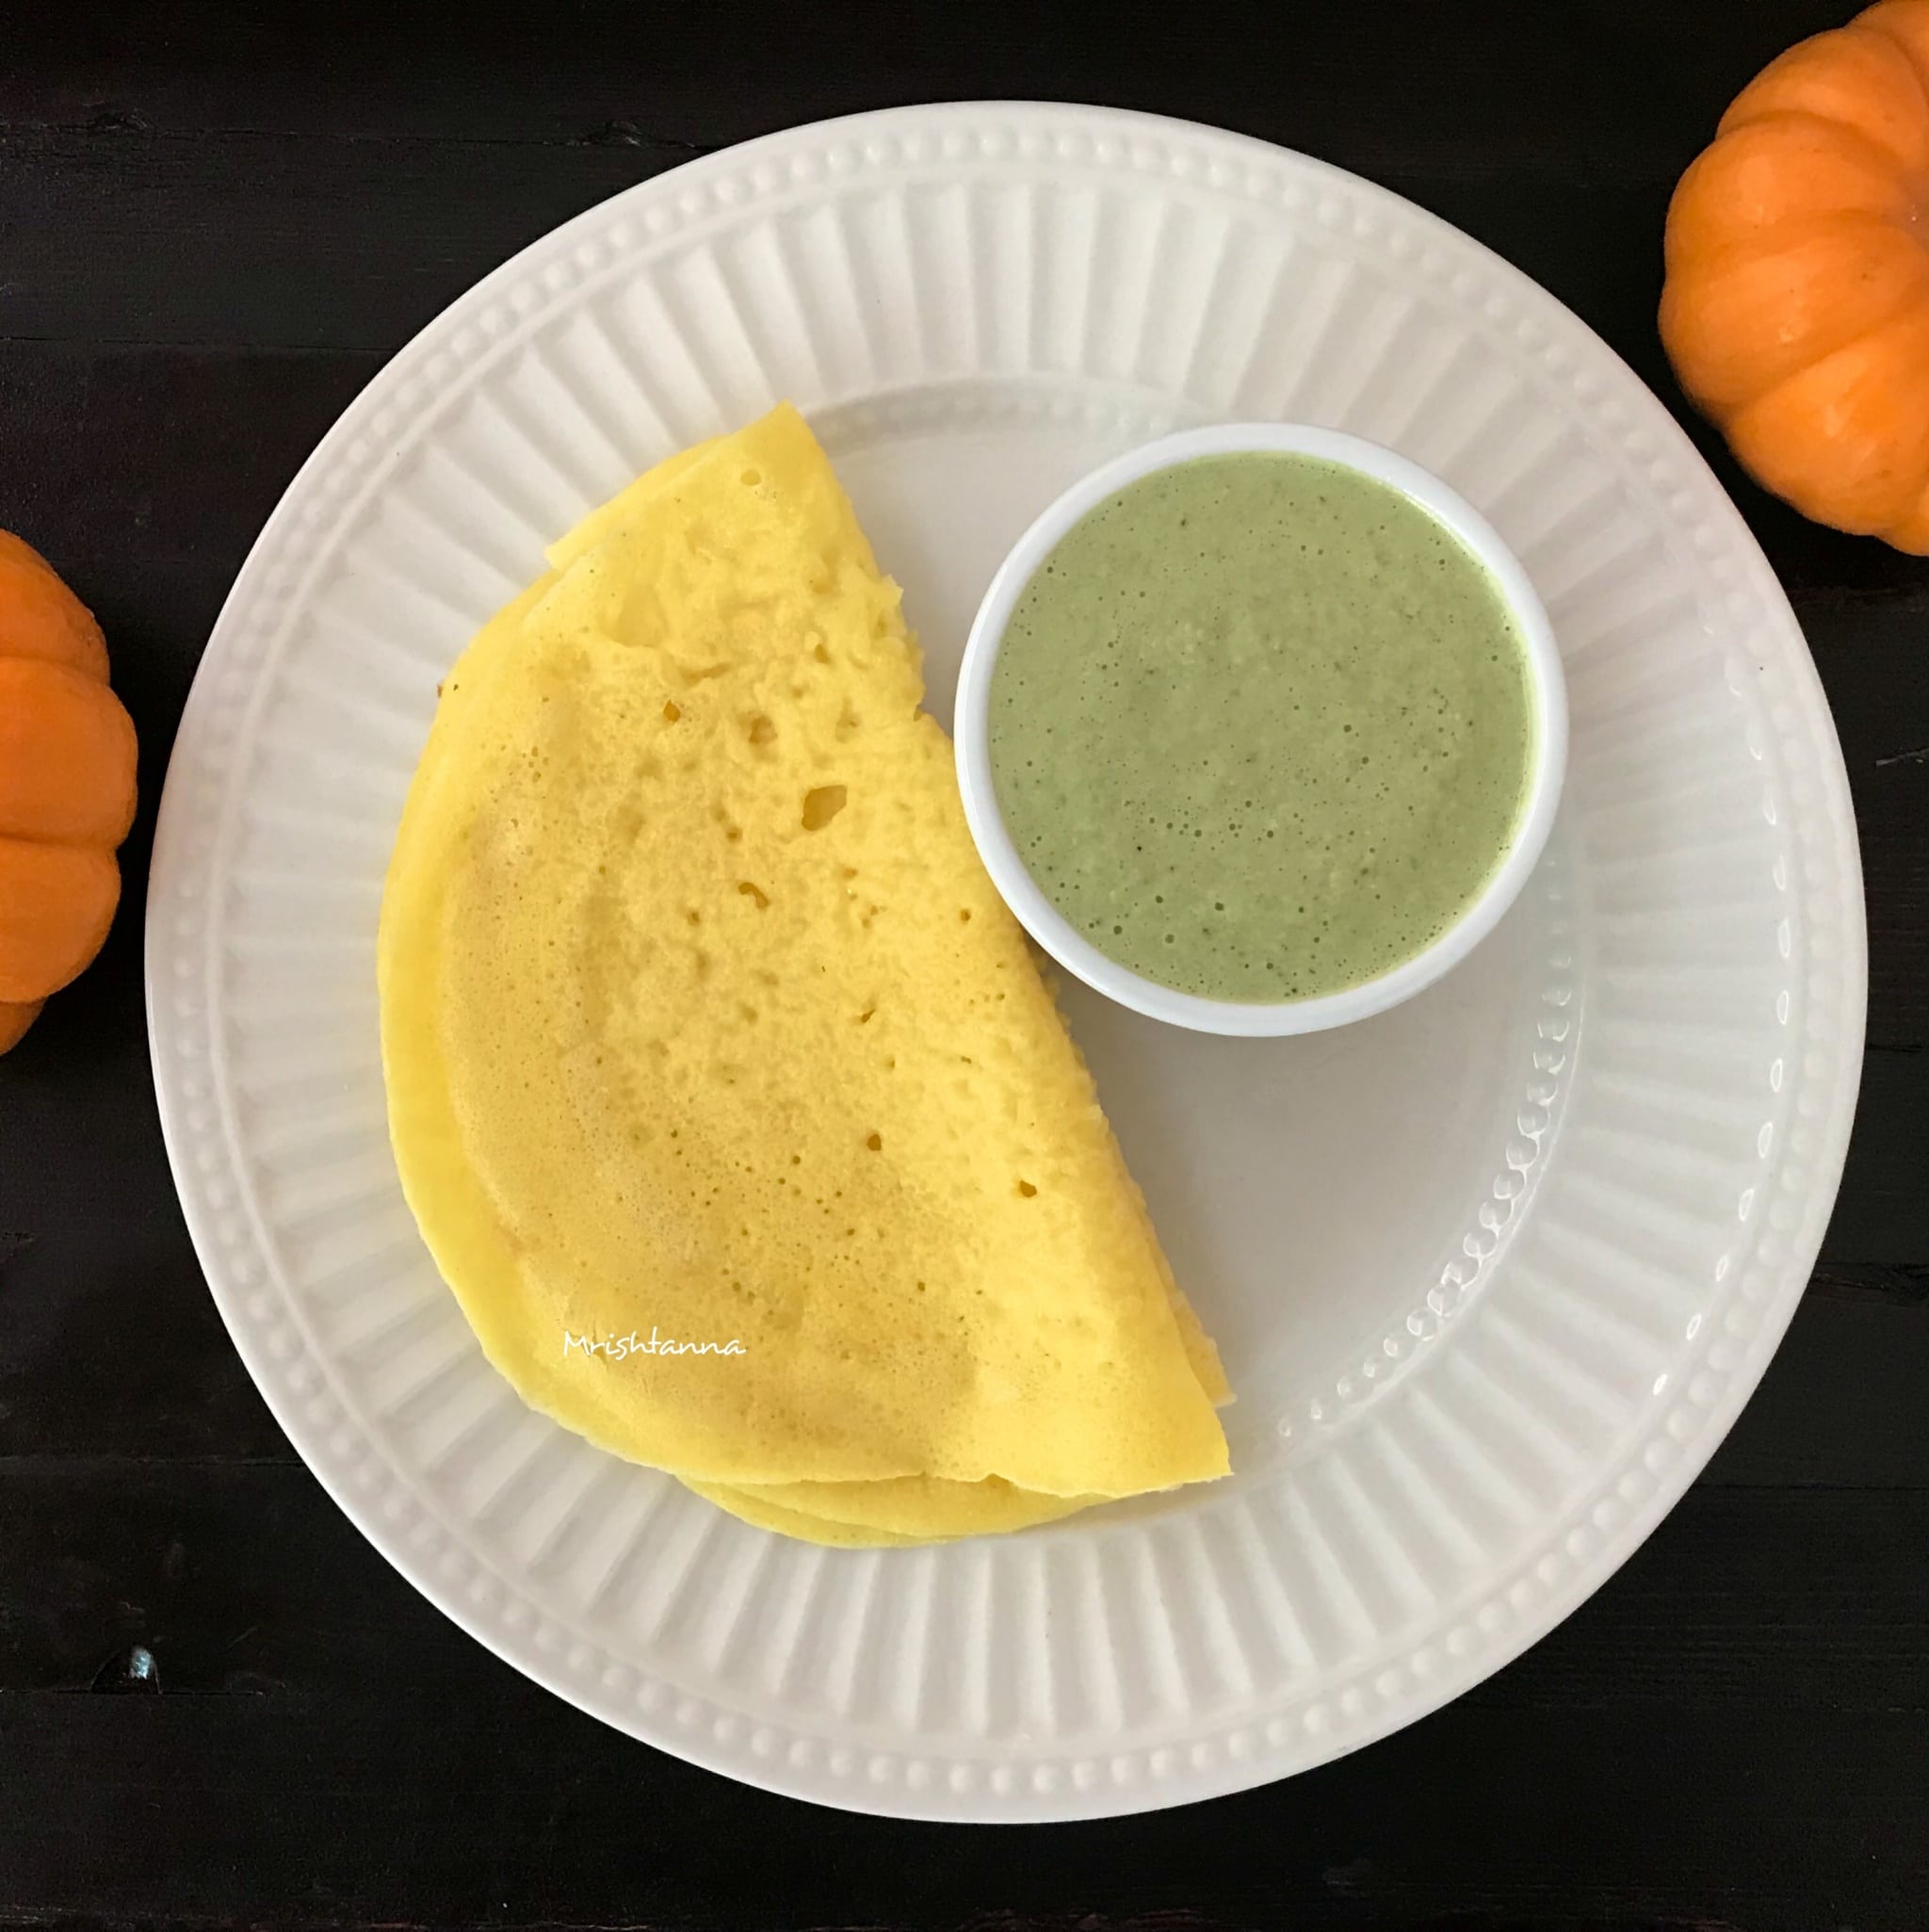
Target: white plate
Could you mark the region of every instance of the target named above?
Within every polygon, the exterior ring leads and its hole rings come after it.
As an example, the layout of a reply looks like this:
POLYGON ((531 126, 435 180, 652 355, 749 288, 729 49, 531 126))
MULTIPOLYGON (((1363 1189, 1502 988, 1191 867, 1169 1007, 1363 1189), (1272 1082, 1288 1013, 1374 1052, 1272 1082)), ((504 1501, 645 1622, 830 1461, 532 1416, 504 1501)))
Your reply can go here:
POLYGON ((370 383, 301 472, 248 560, 204 657, 173 755, 153 866, 147 983, 160 1110, 190 1229, 236 1345, 293 1442, 362 1530, 425 1594, 504 1658, 610 1724, 728 1775, 827 1803, 914 1816, 1003 1820, 1100 1815, 1191 1800, 1305 1769, 1416 1718, 1519 1652, 1604 1580, 1682 1493, 1753 1388, 1807 1277, 1840 1176, 1859 1065, 1866 971, 1854 820, 1829 717, 1791 612, 1738 515, 1662 407, 1580 323, 1504 263, 1399 199, 1311 161, 1220 132, 1092 108, 995 105, 907 109, 776 135, 636 187, 536 244, 456 303, 370 383), (1574 712, 1567 801, 1538 880, 1473 959, 1407 1006, 1337 1033, 1273 1041, 1216 1040, 1161 1029, 1072 987, 1066 1003, 1180 1276, 1223 1346, 1235 1387, 1232 1481, 1018 1536, 926 1550, 834 1553, 764 1535, 529 1413, 486 1365, 412 1227, 384 1136, 372 954, 382 870, 440 676, 478 622, 541 568, 541 544, 657 458, 791 397, 812 415, 923 636, 941 716, 972 609, 1008 543, 1077 474, 1137 440, 1213 418, 1296 417, 1376 438, 1435 470, 1486 514, 1528 566, 1561 634, 1574 712))

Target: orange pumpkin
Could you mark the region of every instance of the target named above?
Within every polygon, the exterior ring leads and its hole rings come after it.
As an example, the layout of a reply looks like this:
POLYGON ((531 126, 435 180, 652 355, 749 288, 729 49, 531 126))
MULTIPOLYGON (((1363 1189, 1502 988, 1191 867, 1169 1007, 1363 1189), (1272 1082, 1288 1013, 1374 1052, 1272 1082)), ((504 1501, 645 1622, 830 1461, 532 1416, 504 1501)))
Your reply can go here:
POLYGON ((1818 522, 1882 537, 1904 551, 1929 554, 1929 0, 1883 0, 1844 26, 1799 43, 1765 69, 1728 107, 1714 140, 1683 175, 1668 212, 1661 333, 1685 390, 1723 430, 1740 461, 1762 483, 1818 522))
POLYGON ((129 716, 108 687, 105 644, 93 616, 38 553, 18 538, 0 530, 0 1053, 14 1044, 31 1023, 44 998, 74 978, 96 955, 108 931, 121 889, 115 851, 128 832, 136 804, 136 736, 129 716))

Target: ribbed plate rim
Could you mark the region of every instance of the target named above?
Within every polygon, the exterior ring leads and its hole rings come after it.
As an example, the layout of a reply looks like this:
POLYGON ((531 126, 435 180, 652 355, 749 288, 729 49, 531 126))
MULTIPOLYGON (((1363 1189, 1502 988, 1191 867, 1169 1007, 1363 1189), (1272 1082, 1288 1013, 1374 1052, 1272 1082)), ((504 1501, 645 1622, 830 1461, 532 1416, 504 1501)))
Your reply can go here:
MULTIPOLYGON (((1868 978, 1859 869, 1845 773, 1819 680, 1786 597, 1732 505, 1689 439, 1657 408, 1653 430, 1743 560, 1750 585, 1780 634, 1799 715, 1789 732, 1807 731, 1821 797, 1810 808, 1834 833, 1833 906, 1841 987, 1832 1055, 1824 1070, 1798 1075, 1827 1098, 1796 1225, 1745 1352, 1694 1436, 1613 1534, 1588 1559, 1561 1567, 1559 1582, 1535 1583, 1531 1606, 1500 1633, 1392 1704, 1375 1703, 1320 1740, 1300 1739, 1241 1758, 1219 1751, 1210 1767, 1084 1790, 1064 1778, 1053 1792, 977 1785, 961 1794, 940 1778, 922 1789, 818 1766, 806 1773, 669 1720, 646 1716, 481 1614, 444 1583, 375 1504, 351 1491, 343 1469, 301 1417, 284 1380, 288 1362, 273 1357, 223 1267, 213 1208, 192 1164, 178 1080, 196 1049, 160 995, 159 959, 170 945, 162 923, 181 904, 186 830, 196 809, 185 780, 215 728, 212 667, 232 645, 319 479, 352 438, 380 430, 429 360, 497 297, 607 228, 793 153, 861 152, 866 140, 896 140, 921 129, 970 131, 988 144, 1002 128, 1076 126, 1092 139, 1136 140, 1292 172, 1430 229, 1630 384, 1640 382, 1572 313, 1481 244, 1387 190, 1319 161, 1245 136, 1165 117, 1066 103, 964 102, 879 110, 784 130, 696 160, 636 185, 558 227, 486 276, 420 332, 355 398, 301 467, 253 546, 218 619, 176 738, 154 849, 147 920, 149 1027, 160 1118, 188 1226, 222 1317, 265 1401, 329 1495, 390 1562, 455 1623, 534 1680, 592 1714, 695 1763, 765 1789, 864 1812, 952 1821, 1017 1822, 1106 1816, 1189 1802, 1256 1785, 1337 1757, 1427 1714, 1518 1655, 1599 1586, 1645 1538, 1698 1474, 1754 1389, 1806 1287, 1840 1177, 1859 1074, 1868 978)), ((207 1045, 218 1075, 221 1045, 218 1031, 207 1045)), ((1815 920, 1824 890, 1803 902, 1815 920)))

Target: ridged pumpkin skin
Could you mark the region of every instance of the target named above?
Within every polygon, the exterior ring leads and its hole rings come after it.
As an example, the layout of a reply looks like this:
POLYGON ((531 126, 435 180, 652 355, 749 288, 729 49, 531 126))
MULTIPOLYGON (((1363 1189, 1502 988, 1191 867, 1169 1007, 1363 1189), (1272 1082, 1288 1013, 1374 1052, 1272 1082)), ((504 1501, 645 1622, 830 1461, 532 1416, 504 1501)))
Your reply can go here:
POLYGON ((1904 551, 1929 555, 1929 0, 1883 0, 1844 26, 1799 43, 1761 72, 1724 114, 1716 138, 1678 184, 1667 219, 1661 334, 1685 390, 1721 428, 1749 473, 1811 518, 1848 531, 1878 535, 1904 551))
POLYGON ((98 623, 44 560, 19 538, 0 530, 0 1053, 11 1047, 28 1028, 45 998, 73 980, 96 955, 108 931, 121 891, 115 851, 126 836, 135 811, 137 748, 133 723, 107 684, 107 656, 98 623))

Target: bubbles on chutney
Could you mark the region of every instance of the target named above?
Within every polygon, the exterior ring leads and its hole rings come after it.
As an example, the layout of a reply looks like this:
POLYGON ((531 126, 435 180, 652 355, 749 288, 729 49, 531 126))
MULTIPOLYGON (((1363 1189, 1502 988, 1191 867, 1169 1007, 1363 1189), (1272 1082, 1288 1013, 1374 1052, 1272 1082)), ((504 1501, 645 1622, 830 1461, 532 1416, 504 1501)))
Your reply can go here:
POLYGON ((1532 690, 1523 645, 1497 584, 1451 533, 1395 489, 1339 465, 1294 454, 1202 457, 1139 480, 1098 506, 1067 533, 1021 595, 994 666, 987 724, 994 785, 1007 825, 1046 897, 1099 950, 1153 980, 1208 997, 1261 1001, 1312 997, 1373 978, 1422 950, 1477 897, 1514 836, 1533 760, 1532 690))

